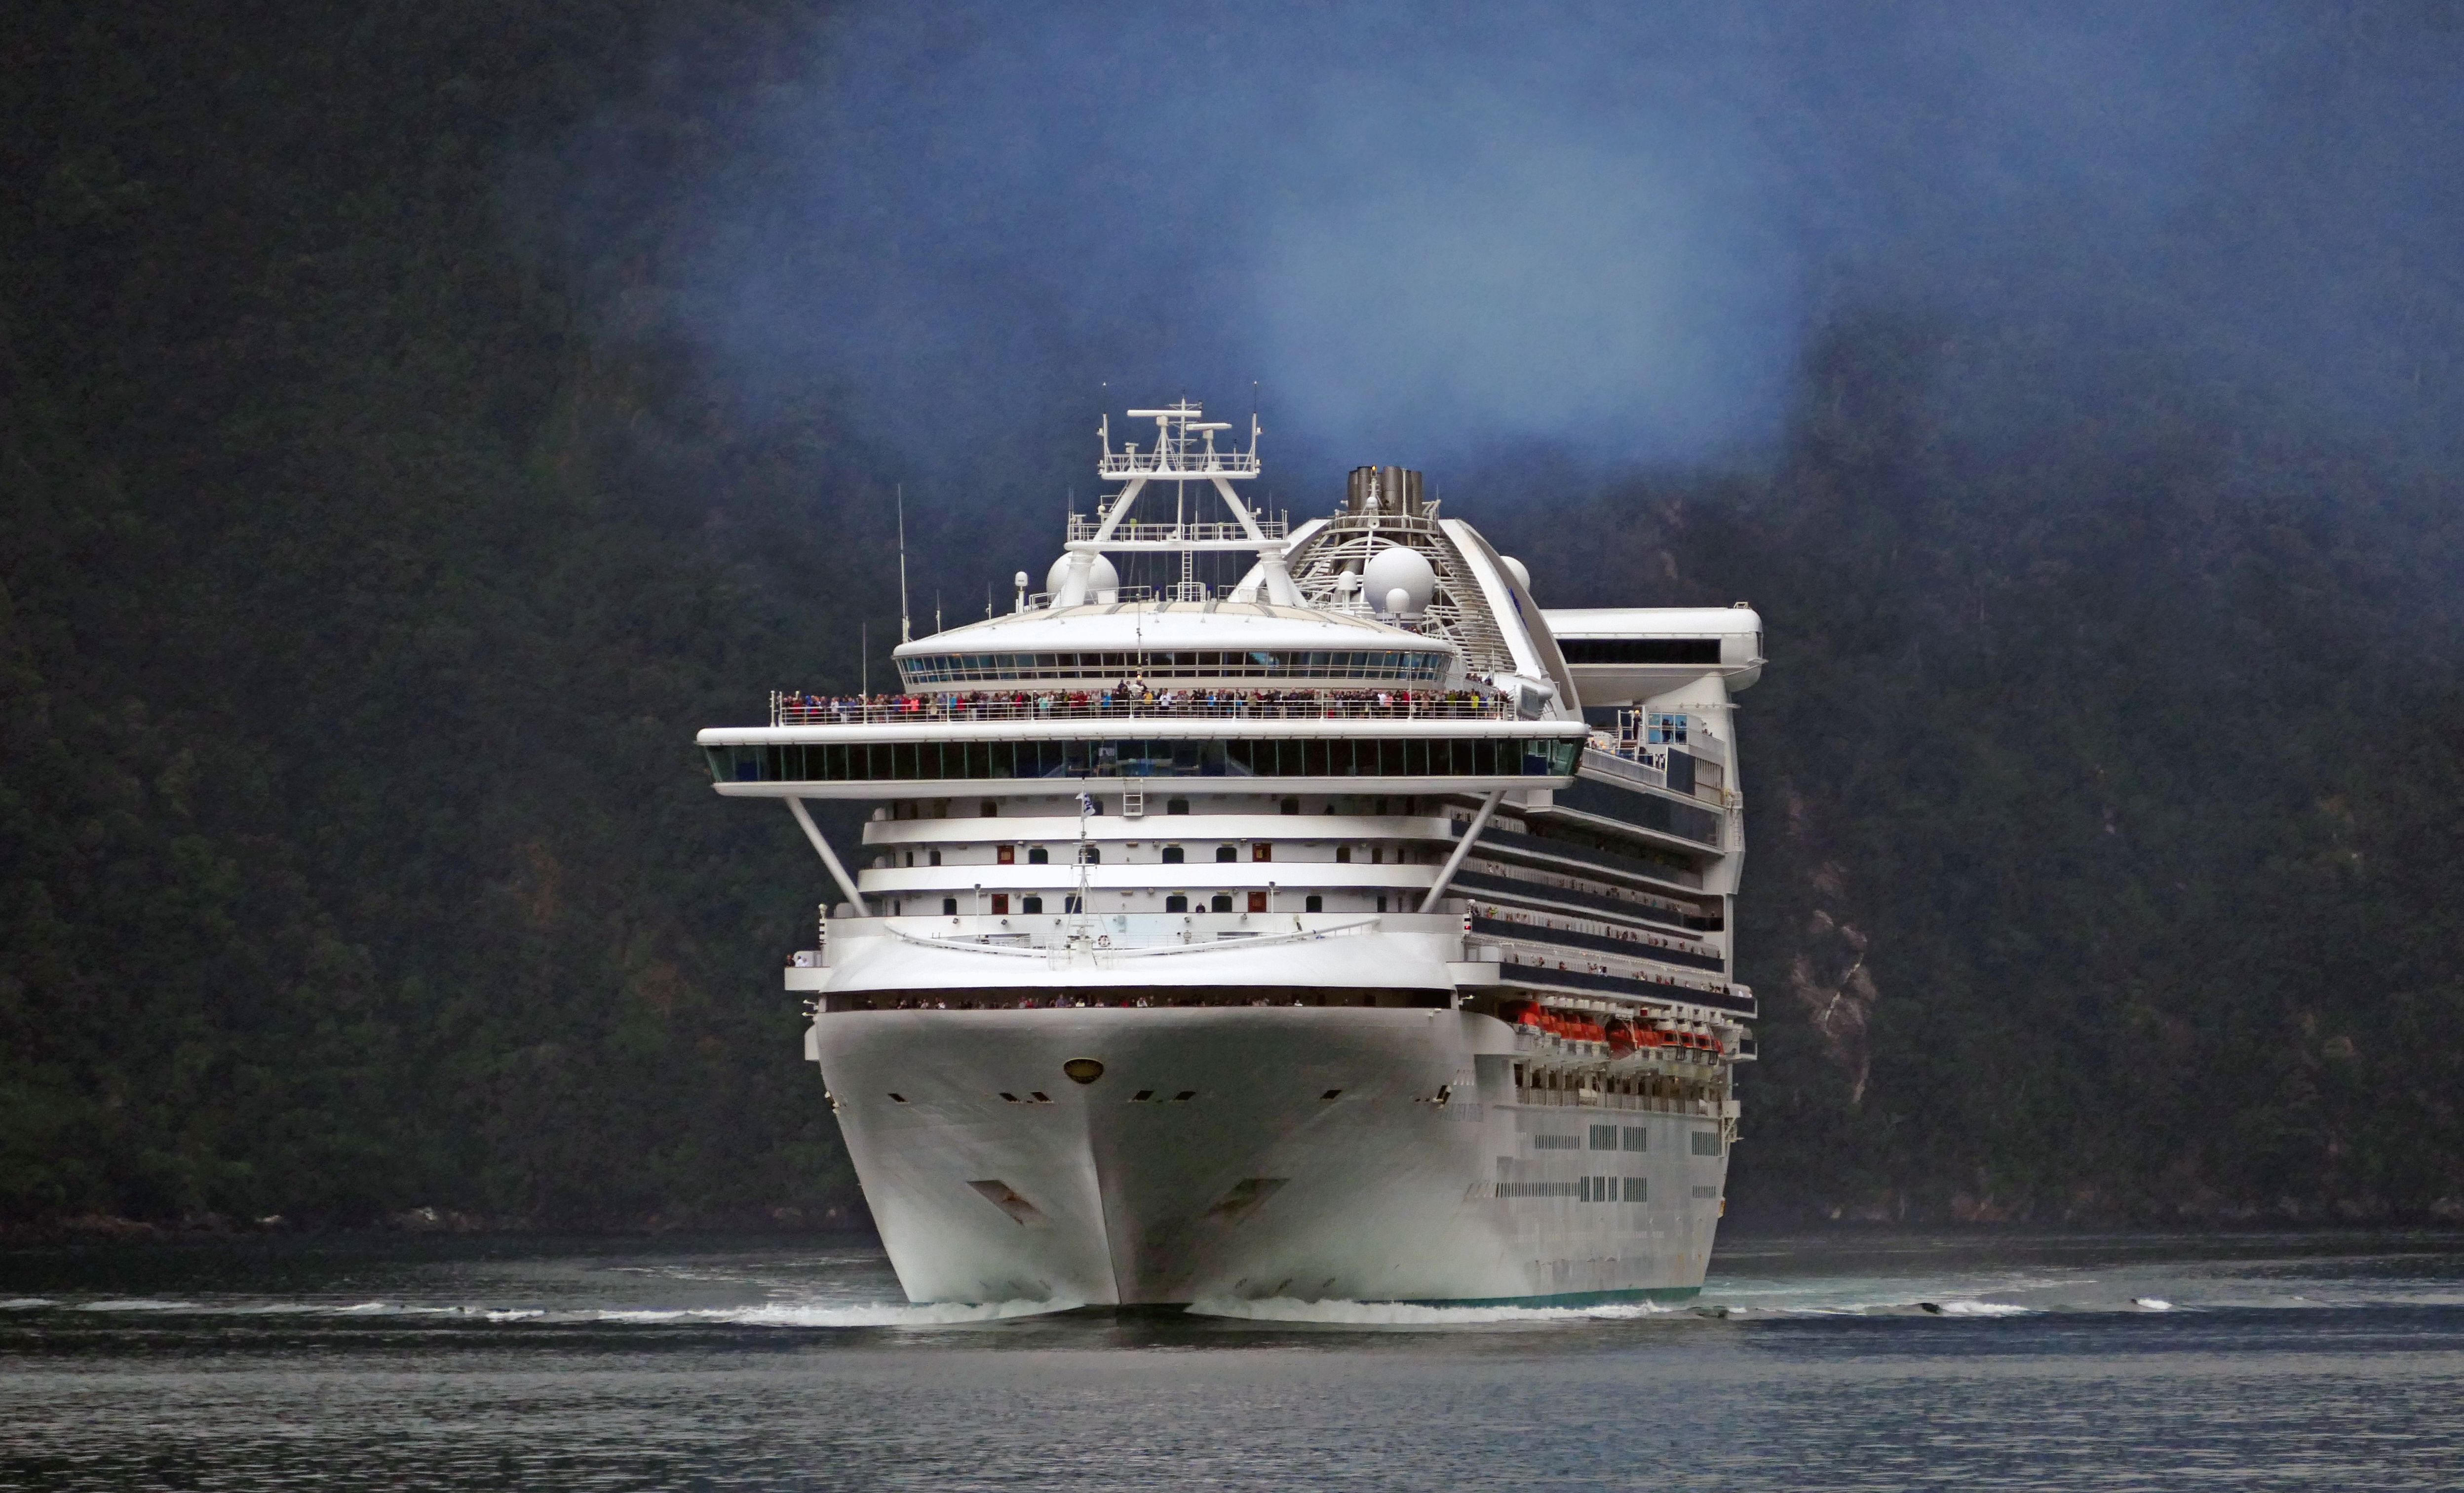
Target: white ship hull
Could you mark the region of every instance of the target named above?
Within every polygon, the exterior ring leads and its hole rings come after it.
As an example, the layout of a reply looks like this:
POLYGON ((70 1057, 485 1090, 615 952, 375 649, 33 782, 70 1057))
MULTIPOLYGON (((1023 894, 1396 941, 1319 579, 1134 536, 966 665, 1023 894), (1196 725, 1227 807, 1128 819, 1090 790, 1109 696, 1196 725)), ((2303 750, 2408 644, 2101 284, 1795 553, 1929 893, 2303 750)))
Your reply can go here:
POLYGON ((816 1021, 814 1046, 876 1222, 907 1294, 917 1302, 1028 1299, 1120 1306, 1266 1297, 1464 1302, 1677 1298, 1700 1289, 1721 1205, 1727 1151, 1712 1106, 1586 1094, 1574 1105, 1516 1103, 1514 1055, 1534 1043, 1489 1017, 1453 1010, 1215 1007, 836 1012, 816 1021), (1062 1071, 1075 1058, 1100 1062, 1103 1075, 1083 1085, 1062 1071))

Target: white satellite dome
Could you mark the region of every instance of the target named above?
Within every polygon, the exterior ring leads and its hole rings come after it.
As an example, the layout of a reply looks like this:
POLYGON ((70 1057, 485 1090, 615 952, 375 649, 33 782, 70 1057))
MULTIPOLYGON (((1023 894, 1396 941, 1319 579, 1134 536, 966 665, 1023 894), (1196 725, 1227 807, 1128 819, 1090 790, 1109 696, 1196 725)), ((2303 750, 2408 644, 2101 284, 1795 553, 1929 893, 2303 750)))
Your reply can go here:
MULTIPOLYGON (((1092 560, 1089 582, 1089 600, 1092 601, 1100 593, 1119 590, 1119 582, 1117 568, 1105 556, 1095 555, 1092 560)), ((1046 574, 1045 591, 1057 597, 1067 579, 1071 557, 1066 553, 1053 562, 1046 574)))
POLYGON ((1510 556, 1500 556, 1501 561, 1511 574, 1519 586, 1527 592, 1530 590, 1530 577, 1528 567, 1519 560, 1510 556))
POLYGON ((1397 545, 1381 549, 1367 561, 1362 578, 1365 594, 1383 614, 1416 616, 1423 614, 1436 590, 1436 574, 1428 560, 1413 549, 1397 545), (1403 604, 1396 605, 1398 596, 1403 604))

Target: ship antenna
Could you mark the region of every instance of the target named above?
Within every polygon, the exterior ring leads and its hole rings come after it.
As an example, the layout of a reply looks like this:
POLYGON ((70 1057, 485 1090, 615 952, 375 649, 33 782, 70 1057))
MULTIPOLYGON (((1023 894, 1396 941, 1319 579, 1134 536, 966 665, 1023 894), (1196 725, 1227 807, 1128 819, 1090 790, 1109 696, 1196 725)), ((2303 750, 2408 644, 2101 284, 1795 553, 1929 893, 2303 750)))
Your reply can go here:
POLYGON ((869 621, 860 624, 860 692, 863 699, 869 703, 869 621))
POLYGON ((907 555, 904 538, 903 510, 903 483, 896 486, 898 549, 901 604, 901 619, 900 639, 902 644, 913 640, 909 619, 909 602, 907 569, 907 555))
POLYGON ((1076 906, 1071 932, 1072 939, 1085 939, 1091 893, 1088 858, 1088 820, 1097 812, 1097 806, 1091 795, 1082 791, 1077 796, 1079 822, 1078 846, 1075 854, 1076 906))

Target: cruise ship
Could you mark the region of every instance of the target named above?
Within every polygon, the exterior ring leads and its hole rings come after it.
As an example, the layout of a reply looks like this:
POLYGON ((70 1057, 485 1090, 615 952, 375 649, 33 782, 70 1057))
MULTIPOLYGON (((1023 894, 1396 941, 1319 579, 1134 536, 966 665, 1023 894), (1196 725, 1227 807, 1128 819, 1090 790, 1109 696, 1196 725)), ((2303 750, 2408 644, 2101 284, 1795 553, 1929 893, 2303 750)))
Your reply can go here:
POLYGON ((1334 512, 1295 525, 1243 495, 1261 472, 1254 415, 1242 443, 1186 401, 1127 414, 1138 441, 1098 428, 1104 497, 1069 524, 1041 592, 1019 573, 1008 610, 898 646, 899 693, 849 699, 774 692, 767 725, 698 733, 719 795, 784 801, 831 886, 812 948, 789 955, 785 985, 807 998, 805 1041, 899 1282, 913 1302, 1132 1305, 1275 1300, 1565 1305, 1689 1297, 1703 1284, 1738 1131, 1737 1065, 1753 1060, 1754 996, 1734 977, 1731 905, 1741 873, 1743 800, 1732 700, 1762 670, 1761 622, 1749 608, 1543 608, 1526 568, 1431 499, 1416 471, 1357 468, 1334 512), (807 803, 838 800, 863 812, 861 845, 828 837, 807 803))

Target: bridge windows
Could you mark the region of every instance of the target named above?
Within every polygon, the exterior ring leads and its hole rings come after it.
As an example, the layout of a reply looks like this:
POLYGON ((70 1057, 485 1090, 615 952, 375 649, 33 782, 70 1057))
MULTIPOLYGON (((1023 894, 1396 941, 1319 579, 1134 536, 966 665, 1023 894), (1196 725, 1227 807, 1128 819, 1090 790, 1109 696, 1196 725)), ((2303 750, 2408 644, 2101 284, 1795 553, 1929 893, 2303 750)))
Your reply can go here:
POLYGON ((1569 665, 1720 665, 1722 641, 1717 637, 1677 638, 1559 638, 1555 640, 1569 665))

